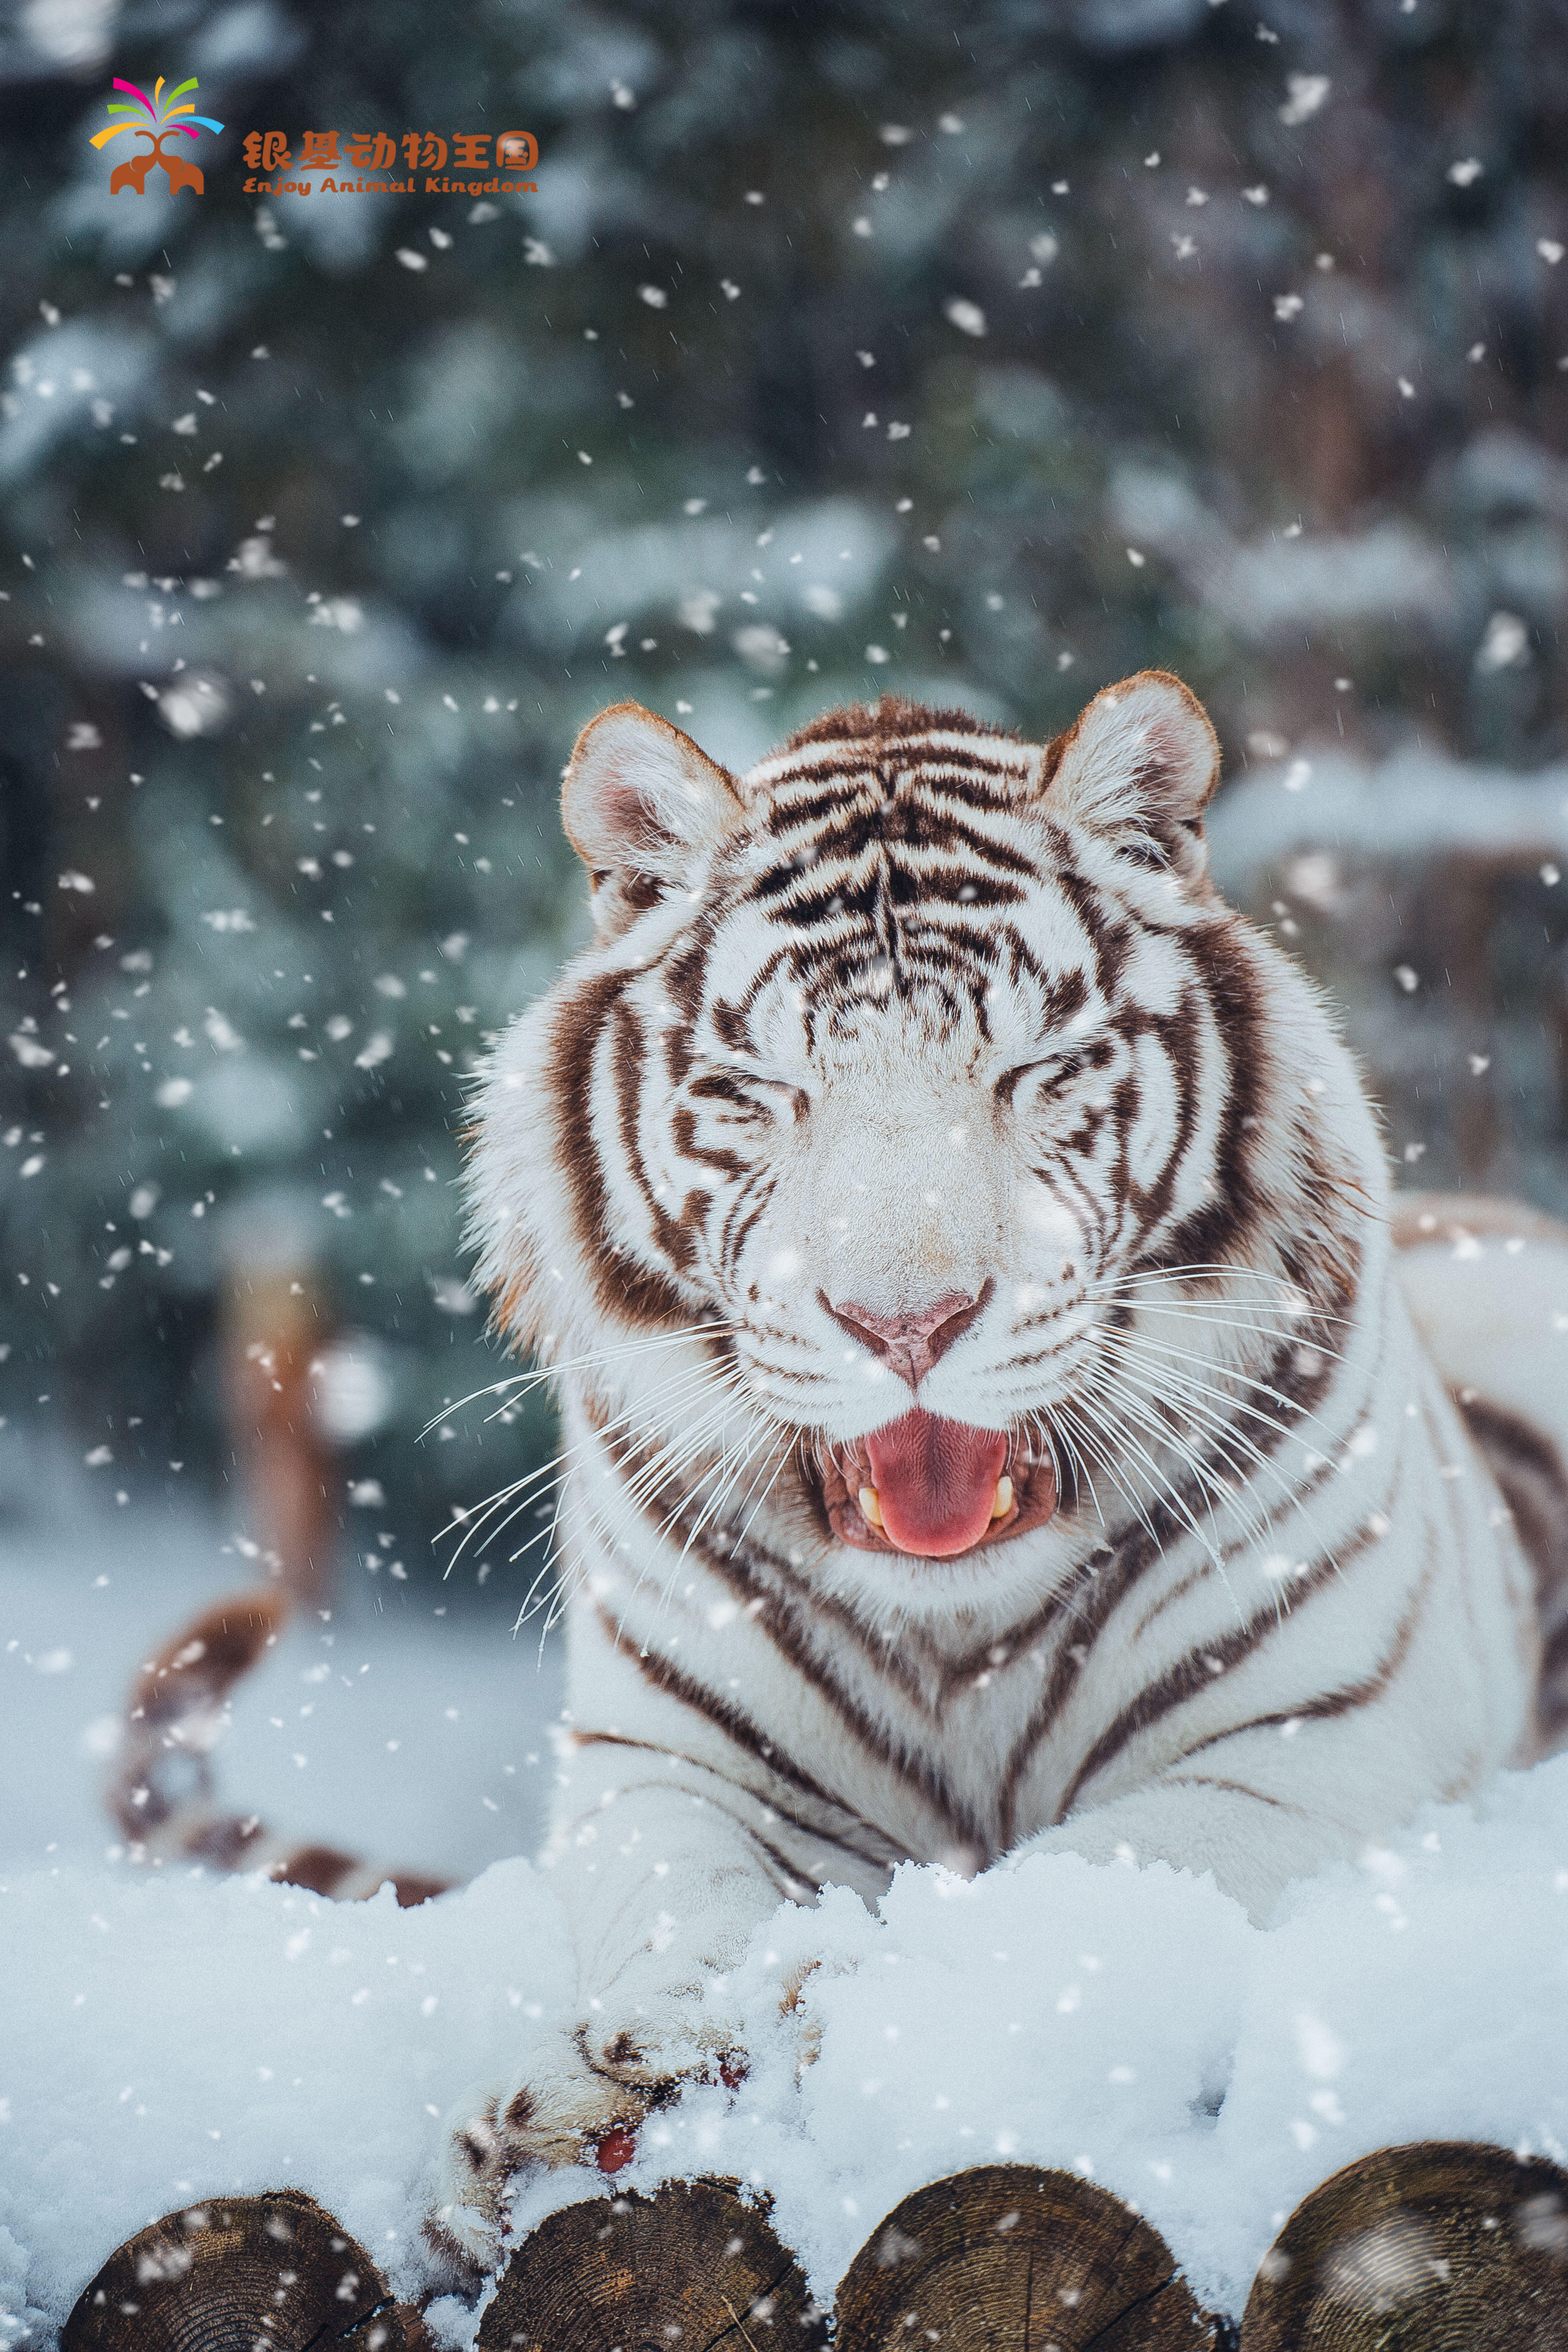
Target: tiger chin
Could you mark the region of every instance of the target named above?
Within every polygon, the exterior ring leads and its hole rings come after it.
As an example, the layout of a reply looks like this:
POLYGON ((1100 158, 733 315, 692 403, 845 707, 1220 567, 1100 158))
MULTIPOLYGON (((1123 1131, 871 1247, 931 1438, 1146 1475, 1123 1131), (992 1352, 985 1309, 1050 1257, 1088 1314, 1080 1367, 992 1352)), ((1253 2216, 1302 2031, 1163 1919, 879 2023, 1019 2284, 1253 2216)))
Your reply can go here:
POLYGON ((1207 875, 1202 815, 1219 772, 1213 727, 1176 677, 1149 671, 1102 692, 1049 744, 898 700, 827 712, 742 777, 729 775, 663 718, 621 703, 583 730, 563 781, 563 824, 590 876, 595 937, 497 1047, 479 1092, 469 1169, 472 1233, 501 1332, 554 1370, 565 1430, 556 1551, 568 1624, 568 1752, 546 1856, 576 1937, 580 1998, 541 2052, 481 2087, 456 2112, 432 2230, 482 2265, 505 2244, 509 2195, 531 2167, 623 2153, 645 2113, 694 2078, 738 2080, 746 2058, 724 1980, 773 1907, 846 1883, 874 1904, 902 1860, 984 1870, 1060 1851, 1204 1871, 1261 1920, 1288 1885, 1539 1751, 1538 1693, 1563 1709, 1568 1662, 1545 1583, 1568 1570, 1568 1382, 1543 1379, 1542 1350, 1568 1346, 1568 1234, 1500 1207, 1497 1242, 1456 1254, 1438 1202, 1396 1259, 1384 1148, 1352 1060, 1313 985, 1219 897, 1207 875))

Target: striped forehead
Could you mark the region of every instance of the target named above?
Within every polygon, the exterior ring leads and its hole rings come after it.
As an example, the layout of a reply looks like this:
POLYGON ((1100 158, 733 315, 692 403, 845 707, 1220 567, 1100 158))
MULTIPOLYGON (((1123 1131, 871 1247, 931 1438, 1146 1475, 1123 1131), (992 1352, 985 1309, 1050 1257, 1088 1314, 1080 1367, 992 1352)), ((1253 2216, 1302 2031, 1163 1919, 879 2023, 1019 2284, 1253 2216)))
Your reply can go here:
MULTIPOLYGON (((805 992, 813 1032, 852 1033, 870 1008, 920 1003, 928 1029, 990 1031, 987 1012, 998 981, 1024 981, 1027 993, 1053 996, 1062 973, 1053 954, 1041 955, 1042 887, 1051 878, 1041 830, 1018 819, 1038 791, 1044 751, 1005 738, 934 729, 901 734, 826 740, 793 747, 750 772, 741 784, 751 817, 732 870, 729 908, 763 924, 759 946, 771 971, 805 992)), ((1074 965, 1082 958, 1082 927, 1068 915, 1046 926, 1074 965)))
POLYGON ((742 792, 753 805, 763 804, 773 834, 820 824, 840 808, 889 811, 914 797, 944 800, 979 814, 1004 812, 1037 782, 1044 754, 1041 749, 1000 737, 935 729, 900 734, 849 737, 796 745, 759 764, 742 780, 742 792))
POLYGON ((935 906, 1005 906, 1017 903, 1039 875, 1018 834, 1016 803, 1037 775, 1041 751, 1009 740, 935 730, 910 736, 825 741, 797 748, 753 770, 742 786, 751 805, 750 897, 777 923, 800 931, 852 908, 874 921, 903 924, 917 910, 935 906))

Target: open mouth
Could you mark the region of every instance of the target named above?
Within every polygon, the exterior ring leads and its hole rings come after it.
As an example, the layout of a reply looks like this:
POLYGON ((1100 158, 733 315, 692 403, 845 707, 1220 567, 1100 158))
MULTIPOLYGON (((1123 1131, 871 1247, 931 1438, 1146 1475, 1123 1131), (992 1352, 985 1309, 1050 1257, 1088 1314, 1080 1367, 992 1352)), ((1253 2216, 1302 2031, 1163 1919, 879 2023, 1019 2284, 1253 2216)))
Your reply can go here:
POLYGON ((916 1409, 869 1434, 821 1454, 814 1462, 825 1510, 837 1538, 854 1548, 932 1559, 952 1558, 1046 1523, 1058 1508, 1058 1486, 1050 1461, 1005 1433, 973 1427, 916 1409))

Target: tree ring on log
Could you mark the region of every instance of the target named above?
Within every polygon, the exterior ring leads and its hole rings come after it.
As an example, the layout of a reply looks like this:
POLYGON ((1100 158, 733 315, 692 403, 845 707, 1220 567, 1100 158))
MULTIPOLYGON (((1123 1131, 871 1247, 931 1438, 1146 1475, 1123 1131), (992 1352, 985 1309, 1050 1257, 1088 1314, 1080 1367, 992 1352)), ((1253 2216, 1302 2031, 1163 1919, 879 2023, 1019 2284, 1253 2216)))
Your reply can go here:
POLYGON ((725 2352, 816 2352, 826 2343, 827 2315, 814 2305, 800 2266, 770 2229, 764 2208, 744 2203, 732 2181, 667 2182, 649 2199, 630 2191, 574 2204, 548 2217, 514 2254, 479 2328, 478 2352, 694 2352, 722 2345, 725 2352))
POLYGON ((875 2231, 848 2269, 838 2296, 837 2352, 1070 2352, 1090 2345, 1101 2352, 1216 2352, 1222 2340, 1215 2321, 1197 2305, 1160 2234, 1112 2195, 1072 2174, 1004 2165, 979 2168, 931 2184, 903 2200, 875 2231))
POLYGON ((1504 2147, 1436 2141, 1380 2150, 1339 2171, 1301 2201, 1263 2259, 1245 2311, 1242 2352, 1540 2352, 1547 2346, 1568 2345, 1568 2174, 1544 2158, 1520 2159, 1504 2147))
POLYGON ((429 2338, 416 2312, 395 2303, 382 2273, 363 2250, 308 2194, 281 2189, 260 2196, 218 2197, 167 2215, 118 2248, 79 2296, 62 2331, 59 2352, 252 2352, 259 2341, 274 2352, 322 2352, 341 2345, 352 2352, 426 2352, 429 2338))

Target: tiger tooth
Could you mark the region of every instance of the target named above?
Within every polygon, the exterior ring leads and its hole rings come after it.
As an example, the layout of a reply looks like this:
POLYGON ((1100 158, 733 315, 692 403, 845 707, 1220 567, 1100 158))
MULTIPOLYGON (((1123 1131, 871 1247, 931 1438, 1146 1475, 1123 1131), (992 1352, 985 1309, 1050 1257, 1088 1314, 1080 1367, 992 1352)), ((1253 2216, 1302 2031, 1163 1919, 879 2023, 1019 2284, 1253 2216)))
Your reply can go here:
POLYGON ((858 1488, 858 1501, 863 1517, 868 1524, 879 1529, 882 1528, 883 1523, 877 1489, 869 1485, 858 1488))
POLYGON ((998 1480, 990 1515, 993 1520, 1001 1518, 1011 1509, 1014 1499, 1014 1488, 1010 1476, 1005 1475, 998 1480))

